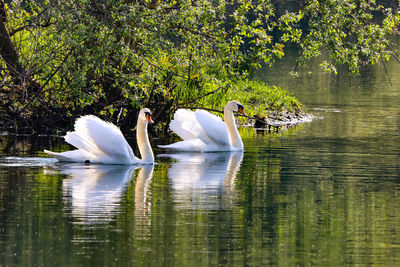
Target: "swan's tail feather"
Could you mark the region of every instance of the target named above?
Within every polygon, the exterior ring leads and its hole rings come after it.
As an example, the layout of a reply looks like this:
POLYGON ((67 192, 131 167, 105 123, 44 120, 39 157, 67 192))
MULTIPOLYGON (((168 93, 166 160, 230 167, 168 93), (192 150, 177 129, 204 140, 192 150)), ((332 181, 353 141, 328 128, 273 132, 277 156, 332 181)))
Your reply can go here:
POLYGON ((91 154, 83 150, 80 149, 58 153, 46 150, 44 150, 45 153, 52 157, 53 157, 62 162, 85 162, 89 160, 89 161, 94 157, 91 154))

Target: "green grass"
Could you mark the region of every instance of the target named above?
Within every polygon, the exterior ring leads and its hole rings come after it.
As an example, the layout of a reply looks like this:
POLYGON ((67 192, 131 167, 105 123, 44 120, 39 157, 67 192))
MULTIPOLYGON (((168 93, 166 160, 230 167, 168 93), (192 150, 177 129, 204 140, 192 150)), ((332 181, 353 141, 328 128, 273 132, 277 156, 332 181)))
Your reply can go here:
POLYGON ((270 86, 260 81, 255 80, 251 81, 247 80, 236 84, 228 95, 233 99, 237 100, 246 106, 247 113, 252 116, 256 115, 265 117, 270 111, 287 112, 297 112, 305 107, 297 100, 297 99, 281 88, 274 86, 270 86))
MULTIPOLYGON (((226 90, 218 94, 213 94, 205 98, 202 102, 204 107, 210 107, 216 109, 223 110, 225 104, 231 100, 236 100, 242 103, 245 108, 246 115, 252 116, 267 117, 268 113, 273 112, 281 112, 298 113, 303 111, 304 107, 297 99, 286 91, 276 86, 270 86, 263 82, 256 80, 242 80, 229 85, 226 90)), ((208 84, 208 91, 212 91, 216 89, 217 85, 208 84)))

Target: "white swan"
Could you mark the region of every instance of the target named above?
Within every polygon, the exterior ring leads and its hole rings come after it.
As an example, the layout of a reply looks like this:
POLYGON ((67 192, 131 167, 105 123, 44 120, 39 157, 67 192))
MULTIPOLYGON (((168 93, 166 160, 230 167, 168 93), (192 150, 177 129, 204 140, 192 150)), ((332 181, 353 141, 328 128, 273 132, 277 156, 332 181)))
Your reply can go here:
POLYGON ((65 137, 65 141, 79 149, 60 153, 57 153, 46 150, 44 152, 60 161, 69 162, 85 162, 107 164, 154 164, 154 157, 148 137, 147 129, 148 122, 152 123, 152 121, 149 108, 142 108, 139 113, 137 125, 137 142, 142 159, 135 157, 131 148, 118 127, 110 123, 104 121, 95 116, 91 115, 84 116, 75 121, 75 132, 68 132, 65 137))
POLYGON ((224 108, 224 114, 225 124, 221 118, 204 110, 200 110, 192 111, 184 109, 178 109, 174 115, 174 119, 170 122, 170 129, 185 141, 178 142, 168 145, 161 145, 158 147, 182 151, 212 152, 217 151, 238 151, 243 150, 244 146, 236 126, 233 112, 239 112, 245 115, 243 106, 237 101, 229 101, 224 108))

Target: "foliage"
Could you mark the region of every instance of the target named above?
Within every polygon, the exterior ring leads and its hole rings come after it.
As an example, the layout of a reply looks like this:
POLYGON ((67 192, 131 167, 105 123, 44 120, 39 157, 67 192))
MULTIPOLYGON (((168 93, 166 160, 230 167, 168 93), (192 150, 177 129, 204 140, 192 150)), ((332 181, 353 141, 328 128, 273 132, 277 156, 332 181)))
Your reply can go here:
MULTIPOLYGON (((226 87, 227 82, 247 75, 259 63, 251 58, 261 57, 270 62, 274 54, 282 55, 282 48, 272 44, 265 28, 270 6, 262 1, 257 5, 253 6, 250 1, 242 1, 231 6, 223 1, 165 1, 161 2, 107 1, 102 2, 81 0, 77 1, 56 1, 44 2, 14 1, 8 10, 10 21, 8 25, 10 32, 21 29, 11 36, 16 44, 24 66, 35 79, 47 83, 36 99, 27 102, 39 101, 50 110, 58 108, 67 110, 70 115, 78 114, 90 106, 90 112, 98 112, 112 116, 119 112, 126 114, 129 109, 143 106, 158 107, 162 104, 174 106, 190 101, 208 93, 210 83, 226 87), (245 56, 242 49, 244 43, 249 37, 257 40, 256 46, 249 48, 250 56, 245 56), (251 13, 255 18, 251 24, 247 16, 251 13)), ((13 102, 12 105, 21 105, 24 109, 25 103, 13 102)))
POLYGON ((282 89, 278 87, 274 86, 268 86, 267 84, 257 81, 246 81, 238 82, 233 93, 232 91, 233 98, 242 100, 240 101, 246 104, 249 115, 253 115, 266 116, 266 113, 271 110, 278 111, 286 111, 293 112, 302 109, 303 105, 295 98, 282 89))
POLYGON ((222 111, 226 103, 233 99, 237 100, 245 106, 246 114, 252 116, 266 117, 269 111, 291 112, 293 113, 298 112, 305 107, 293 96, 281 88, 274 86, 270 86, 258 80, 252 80, 244 79, 230 85, 224 90, 216 84, 208 84, 207 87, 213 92, 221 89, 222 94, 216 93, 212 94, 205 99, 200 99, 196 101, 197 105, 204 106, 208 106, 211 108, 222 111), (209 100, 210 104, 207 103, 209 100))
POLYGON ((321 67, 329 71, 336 71, 337 65, 346 64, 350 72, 357 74, 360 66, 388 59, 392 54, 397 58, 387 35, 397 34, 400 16, 397 9, 385 8, 372 1, 300 1, 301 5, 294 11, 277 14, 276 7, 268 0, 213 1, 209 0, 187 1, 172 0, 167 1, 59 0, 47 1, 17 0, 6 6, 8 29, 24 69, 23 77, 28 81, 34 81, 39 84, 31 87, 27 81, 20 84, 6 73, 7 66, 3 64, 0 74, 4 74, 1 97, 9 118, 17 116, 30 120, 35 117, 43 124, 43 116, 58 118, 63 117, 60 123, 84 113, 97 113, 117 120, 133 116, 131 112, 146 106, 156 111, 155 117, 160 121, 167 121, 174 108, 185 106, 221 107, 221 103, 234 96, 253 104, 255 109, 290 107, 291 100, 279 99, 263 90, 264 86, 241 86, 251 75, 252 71, 264 65, 271 65, 275 60, 284 56, 284 43, 294 43, 299 45, 301 53, 299 60, 300 65, 325 51, 329 52, 329 59, 322 62, 321 67), (256 99, 261 93, 263 100, 256 99))
POLYGON ((392 56, 399 62, 399 58, 392 40, 394 35, 398 35, 400 22, 399 1, 343 0, 345 1, 306 1, 301 9, 295 12, 287 12, 281 17, 279 28, 283 31, 282 41, 288 41, 299 44, 301 53, 298 60, 299 65, 305 64, 309 59, 321 56, 324 52, 329 55, 323 59, 320 65, 324 71, 337 73, 337 66, 346 65, 350 73, 357 75, 361 67, 370 64, 375 64, 381 61, 383 65, 392 56), (302 21, 307 23, 307 28, 298 27, 302 21))

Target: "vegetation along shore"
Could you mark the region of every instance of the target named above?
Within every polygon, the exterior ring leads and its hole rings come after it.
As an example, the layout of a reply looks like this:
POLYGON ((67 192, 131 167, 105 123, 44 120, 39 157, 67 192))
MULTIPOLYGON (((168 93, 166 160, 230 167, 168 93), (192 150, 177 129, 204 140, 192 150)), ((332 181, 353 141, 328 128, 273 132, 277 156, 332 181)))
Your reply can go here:
POLYGON ((350 75, 357 75, 360 68, 368 64, 385 63, 391 58, 399 61, 395 37, 399 32, 400 13, 397 1, 296 1, 291 3, 259 0, 217 1, 204 0, 198 1, 94 1, 88 0, 66 1, 6 1, 0 0, 0 102, 0 129, 19 133, 50 133, 71 129, 76 118, 88 114, 93 114, 117 124, 123 132, 131 130, 136 121, 139 109, 146 106, 153 111, 153 118, 156 123, 154 130, 165 132, 176 108, 204 108, 220 112, 229 100, 236 99, 244 105, 249 116, 257 118, 258 123, 274 119, 295 120, 304 116, 304 106, 280 88, 252 79, 254 72, 262 66, 268 68, 285 55, 285 45, 295 45, 299 51, 297 63, 293 70, 294 74, 309 60, 315 58, 321 62, 320 67, 327 72, 336 73, 339 66, 344 66, 350 75))

